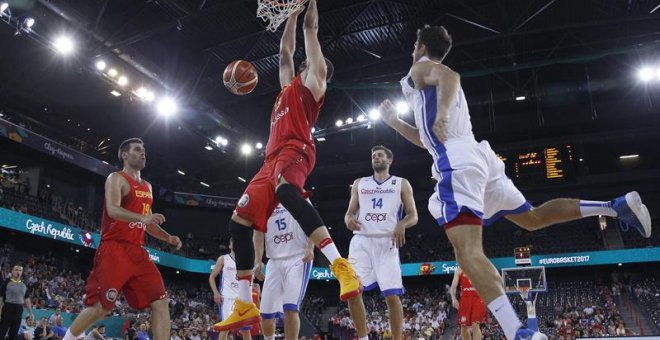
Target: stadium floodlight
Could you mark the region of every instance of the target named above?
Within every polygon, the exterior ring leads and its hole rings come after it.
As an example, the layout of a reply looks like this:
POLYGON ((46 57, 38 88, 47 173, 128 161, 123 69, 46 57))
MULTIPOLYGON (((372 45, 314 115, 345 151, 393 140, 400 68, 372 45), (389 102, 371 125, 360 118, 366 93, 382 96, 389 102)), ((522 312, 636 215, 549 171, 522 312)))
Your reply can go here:
POLYGON ((95 66, 97 70, 102 71, 107 67, 107 65, 104 60, 100 60, 96 62, 95 66))
POLYGON ((410 109, 408 104, 404 101, 398 101, 396 105, 396 109, 398 114, 403 115, 408 113, 410 109))
POLYGON ((343 125, 343 121, 341 120, 337 120, 335 124, 337 127, 341 127, 343 125))
POLYGON ((178 110, 178 105, 175 100, 169 97, 163 97, 165 98, 160 99, 157 105, 157 110, 160 115, 166 118, 173 116, 178 110))
POLYGON ((251 145, 247 143, 246 143, 241 146, 241 153, 246 156, 251 154, 253 150, 251 145))
POLYGON ((372 120, 376 120, 380 119, 381 115, 380 111, 377 109, 373 109, 369 111, 369 118, 372 120))
POLYGON ((73 41, 70 37, 66 36, 63 35, 56 38, 53 43, 54 46, 57 51, 58 52, 63 55, 67 55, 71 54, 74 50, 75 49, 75 45, 73 41))
POLYGON ((259 150, 263 148, 263 144, 261 142, 258 142, 258 144, 257 142, 255 146, 257 150, 258 148, 259 150))
POLYGON ((654 72, 652 68, 648 67, 643 67, 638 71, 638 75, 639 79, 643 81, 643 82, 647 82, 653 79, 654 77, 654 72))
POLYGON ((353 122, 353 118, 349 117, 350 118, 347 118, 345 122, 347 123, 345 124, 352 124, 353 122))

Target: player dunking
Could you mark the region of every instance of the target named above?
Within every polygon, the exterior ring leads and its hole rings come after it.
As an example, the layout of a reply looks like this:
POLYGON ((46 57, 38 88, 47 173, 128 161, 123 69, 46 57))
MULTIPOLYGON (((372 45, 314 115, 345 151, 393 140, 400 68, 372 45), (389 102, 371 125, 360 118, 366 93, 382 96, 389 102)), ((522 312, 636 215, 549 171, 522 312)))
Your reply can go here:
MULTIPOLYGON (((209 276, 209 284, 213 293, 214 302, 218 304, 219 318, 222 321, 228 317, 233 309, 235 301, 238 295, 238 282, 236 276, 236 271, 235 254, 233 250, 233 243, 231 238, 229 244, 230 254, 219 256, 209 276)), ((246 340, 251 339, 250 332, 250 326, 240 330, 241 336, 246 340)), ((228 336, 228 331, 224 331, 219 334, 219 340, 226 340, 228 336)))
MULTIPOLYGON (((371 149, 371 161, 374 172, 372 176, 356 179, 353 184, 349 206, 345 216, 346 227, 355 233, 350 243, 349 258, 355 260, 355 269, 366 291, 379 288, 387 303, 392 339, 398 340, 403 338, 403 309, 399 296, 404 294, 398 249, 405 244, 405 230, 415 225, 418 219, 412 188, 409 182, 404 178, 390 175, 389 170, 393 160, 393 152, 380 144, 371 149), (402 218, 404 210, 406 217, 402 218)), ((349 310, 355 309, 353 303, 349 301, 349 310)))
MULTIPOLYGON (((250 302, 250 287, 255 256, 252 234, 252 228, 265 233, 267 221, 279 201, 298 222, 305 233, 330 261, 332 270, 340 284, 340 300, 353 298, 360 299, 361 286, 353 269, 346 259, 341 257, 317 211, 302 197, 303 186, 315 163, 316 149, 311 130, 317 120, 326 90, 328 71, 318 38, 318 14, 316 0, 310 0, 304 20, 304 35, 306 60, 301 67, 301 72, 296 76, 294 72, 293 55, 295 51, 295 36, 297 17, 302 8, 288 18, 281 41, 280 50, 280 82, 282 89, 277 98, 271 114, 270 134, 266 149, 264 164, 248 185, 232 216, 229 227, 234 242, 239 288, 239 293, 233 313, 224 321, 214 325, 214 329, 218 331, 234 329, 250 324, 258 323, 260 318, 258 308, 250 302)), ((353 316, 366 325, 366 316, 363 308, 353 316)), ((366 332, 360 336, 366 337, 366 332)))
POLYGON ((584 201, 573 199, 555 199, 537 207, 532 207, 504 173, 504 164, 491 149, 487 141, 476 142, 473 134, 466 100, 460 85, 460 75, 441 63, 451 47, 452 39, 444 27, 427 27, 418 31, 413 55, 414 63, 409 72, 401 81, 402 89, 408 103, 414 110, 416 128, 397 118, 395 108, 389 100, 385 100, 380 107, 384 121, 412 143, 427 150, 433 158, 432 173, 438 183, 429 202, 429 210, 440 225, 444 225, 448 238, 454 248, 457 262, 469 277, 482 298, 503 328, 507 339, 548 339, 541 333, 521 328, 521 323, 503 290, 499 274, 482 251, 482 224, 487 224, 502 216, 530 231, 540 229, 556 223, 564 222, 588 216, 603 215, 617 217, 621 223, 634 227, 646 238, 651 234, 650 214, 635 191, 608 202, 584 201))
POLYGON ((473 286, 471 281, 459 267, 455 272, 451 286, 450 293, 453 307, 458 310, 457 321, 461 329, 461 335, 464 340, 482 340, 482 335, 480 325, 487 321, 487 309, 483 301, 473 286), (460 282, 460 302, 456 296, 456 292, 460 282))
POLYGON ((300 327, 299 313, 308 283, 314 257, 314 245, 304 233, 297 222, 284 207, 278 205, 269 219, 266 234, 257 231, 254 236, 257 264, 256 272, 261 272, 261 260, 264 250, 264 243, 267 257, 270 259, 267 264, 266 272, 262 294, 261 305, 262 327, 265 340, 274 340, 276 318, 284 317, 284 333, 287 340, 298 339, 300 327))
POLYGON ((93 267, 87 280, 85 308, 72 323, 63 340, 74 340, 98 320, 104 317, 115 308, 115 302, 122 291, 130 307, 137 309, 152 308, 152 328, 155 340, 169 340, 170 320, 167 294, 159 271, 143 247, 145 232, 154 237, 180 248, 182 244, 179 237, 171 235, 159 226, 166 221, 162 214, 152 213, 152 189, 150 183, 140 177, 140 173, 146 163, 146 152, 143 141, 138 138, 132 138, 121 143, 118 153, 119 160, 123 163, 123 170, 109 175, 105 183, 105 201, 101 223, 101 240, 95 255, 93 267))

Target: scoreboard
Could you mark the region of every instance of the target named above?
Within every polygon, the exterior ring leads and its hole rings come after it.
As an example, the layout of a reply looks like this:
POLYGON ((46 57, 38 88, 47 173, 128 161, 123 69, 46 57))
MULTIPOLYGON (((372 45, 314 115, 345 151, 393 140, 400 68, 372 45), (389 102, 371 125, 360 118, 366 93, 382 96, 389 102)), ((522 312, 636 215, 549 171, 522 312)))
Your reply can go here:
POLYGON ((571 145, 565 145, 561 146, 554 146, 534 148, 517 152, 502 153, 497 155, 505 163, 507 175, 516 182, 523 184, 528 184, 532 185, 536 184, 557 183, 565 182, 568 179, 572 178, 573 170, 575 166, 574 161, 573 149, 571 145))

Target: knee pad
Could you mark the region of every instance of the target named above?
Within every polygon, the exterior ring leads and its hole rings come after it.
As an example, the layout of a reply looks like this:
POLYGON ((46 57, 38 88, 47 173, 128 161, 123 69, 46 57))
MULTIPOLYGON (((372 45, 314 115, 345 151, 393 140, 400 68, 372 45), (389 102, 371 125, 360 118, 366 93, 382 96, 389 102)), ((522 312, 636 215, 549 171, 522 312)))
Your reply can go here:
POLYGON ((300 225, 305 234, 309 236, 314 230, 325 225, 315 208, 303 198, 299 190, 291 184, 286 183, 281 185, 277 189, 276 194, 283 206, 287 209, 300 225))
POLYGON ((229 230, 233 240, 233 250, 235 254, 236 268, 238 270, 251 270, 254 268, 255 252, 252 238, 253 233, 253 229, 232 221, 230 221, 229 230))

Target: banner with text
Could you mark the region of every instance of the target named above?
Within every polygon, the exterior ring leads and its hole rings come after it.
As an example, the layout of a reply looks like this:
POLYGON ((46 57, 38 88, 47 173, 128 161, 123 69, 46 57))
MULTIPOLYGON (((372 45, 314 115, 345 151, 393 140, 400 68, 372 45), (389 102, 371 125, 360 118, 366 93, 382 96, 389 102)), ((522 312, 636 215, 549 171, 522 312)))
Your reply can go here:
POLYGON ((213 196, 191 193, 177 192, 173 193, 174 202, 184 205, 193 206, 212 208, 226 209, 233 210, 239 198, 217 196, 213 196))
POLYGON ((112 172, 117 170, 117 168, 92 157, 63 145, 3 119, 0 119, 0 136, 7 138, 15 142, 20 143, 44 153, 56 158, 63 160, 98 174, 102 176, 106 176, 112 172))
MULTIPOLYGON (((532 256, 532 266, 544 266, 550 268, 600 265, 624 263, 656 262, 660 261, 660 247, 618 250, 536 255, 532 256)), ((71 243, 80 246, 96 248, 100 240, 100 234, 65 225, 6 209, 0 207, 0 226, 26 233, 71 243)), ((210 273, 215 261, 193 259, 145 247, 152 261, 157 264, 190 272, 201 273, 210 273)), ((456 261, 437 261, 435 262, 411 263, 401 264, 402 276, 451 275, 457 269, 456 261)), ((335 278, 329 268, 314 267, 310 274, 310 279, 321 280, 334 280, 335 278)), ((497 269, 515 267, 514 257, 500 257, 491 260, 497 269)))

